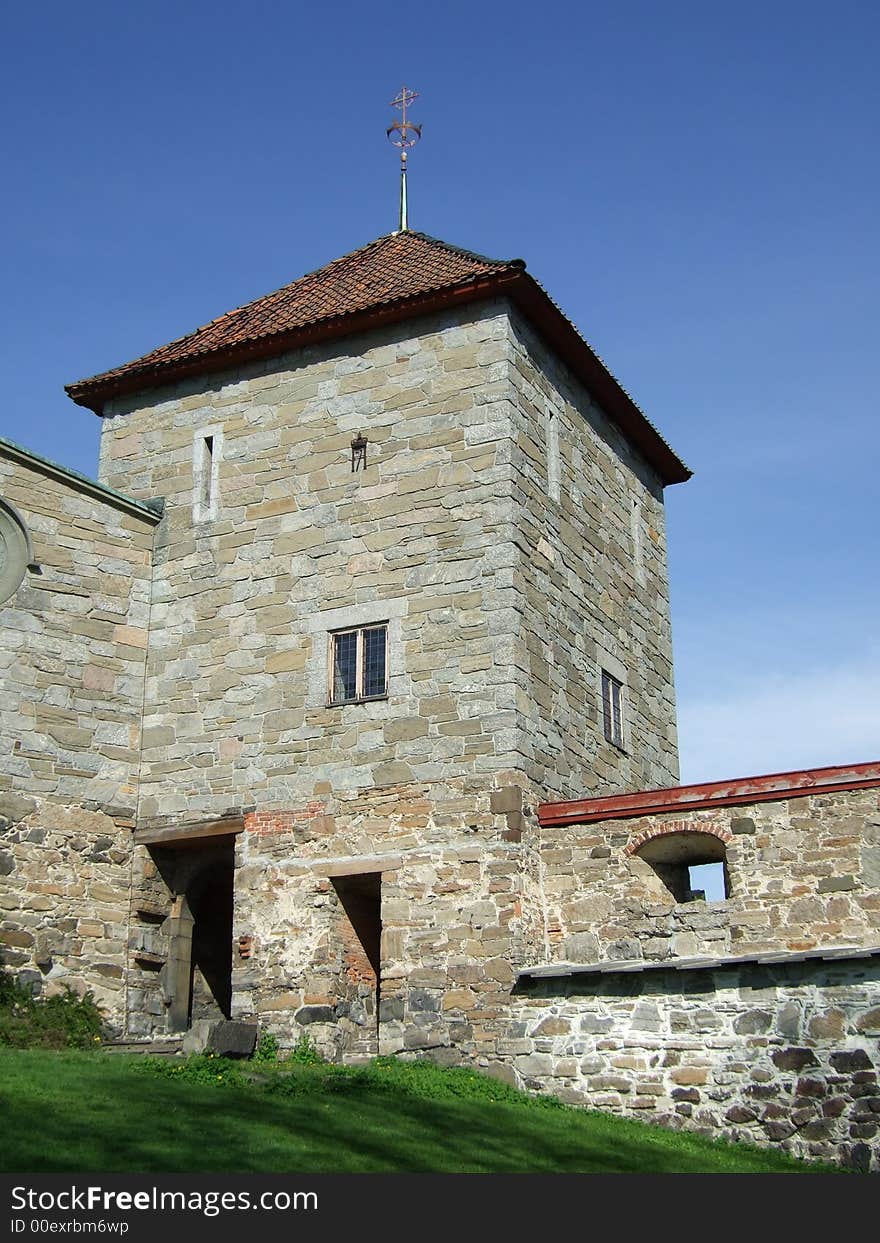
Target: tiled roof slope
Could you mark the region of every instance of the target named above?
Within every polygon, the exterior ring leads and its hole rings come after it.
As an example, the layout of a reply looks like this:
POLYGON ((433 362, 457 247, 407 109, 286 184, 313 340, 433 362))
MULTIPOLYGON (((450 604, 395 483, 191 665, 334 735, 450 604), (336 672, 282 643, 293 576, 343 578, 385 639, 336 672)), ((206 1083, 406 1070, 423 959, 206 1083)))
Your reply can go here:
POLYGON ((523 260, 493 260, 417 232, 405 231, 387 235, 271 293, 225 314, 189 334, 124 365, 65 387, 72 400, 102 415, 104 404, 113 397, 154 388, 187 376, 219 370, 256 358, 272 356, 317 341, 345 335, 446 307, 496 296, 511 297, 546 337, 667 483, 686 480, 689 472, 537 282, 526 273, 523 260))
POLYGON ((134 361, 66 387, 72 398, 101 393, 121 379, 157 375, 175 364, 223 352, 346 316, 451 288, 490 276, 523 270, 523 261, 495 261, 451 246, 418 233, 406 231, 385 236, 277 290, 229 312, 190 333, 134 361))

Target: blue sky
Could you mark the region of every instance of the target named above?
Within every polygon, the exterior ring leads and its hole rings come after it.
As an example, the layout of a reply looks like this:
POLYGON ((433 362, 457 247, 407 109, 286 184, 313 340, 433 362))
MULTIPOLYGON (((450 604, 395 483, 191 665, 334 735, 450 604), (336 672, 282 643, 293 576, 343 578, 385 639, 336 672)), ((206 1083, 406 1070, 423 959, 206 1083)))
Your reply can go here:
POLYGON ((384 136, 389 101, 404 81, 423 93, 416 110, 425 135, 410 164, 410 226, 496 257, 522 256, 696 475, 666 493, 683 781, 880 758, 880 601, 876 546, 878 435, 877 61, 880 11, 873 3, 752 3, 454 3, 383 10, 362 4, 152 3, 50 3, 7 7, 1 19, 4 282, 0 432, 88 474, 96 469, 98 420, 67 400, 62 385, 134 357, 395 227, 397 161, 384 136))

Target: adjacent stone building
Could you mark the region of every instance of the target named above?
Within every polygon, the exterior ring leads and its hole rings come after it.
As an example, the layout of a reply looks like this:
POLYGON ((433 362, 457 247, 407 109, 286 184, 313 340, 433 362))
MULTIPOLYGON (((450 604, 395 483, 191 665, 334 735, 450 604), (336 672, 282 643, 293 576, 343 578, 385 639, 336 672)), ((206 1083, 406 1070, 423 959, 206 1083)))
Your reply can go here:
POLYGON ((495 261, 406 230, 387 236, 132 363, 69 387, 70 396, 103 419, 98 484, 0 441, 0 658, 3 662, 0 933, 7 965, 36 987, 92 989, 119 1035, 144 1041, 184 1032, 199 1020, 255 1022, 291 1046, 305 1031, 333 1058, 396 1051, 471 1062, 517 1082, 576 1100, 871 1164, 878 1001, 875 972, 880 920, 880 766, 790 775, 726 791, 679 790, 662 491, 690 474, 520 261, 495 261), (690 868, 720 868, 726 896, 714 903, 696 900, 690 868))

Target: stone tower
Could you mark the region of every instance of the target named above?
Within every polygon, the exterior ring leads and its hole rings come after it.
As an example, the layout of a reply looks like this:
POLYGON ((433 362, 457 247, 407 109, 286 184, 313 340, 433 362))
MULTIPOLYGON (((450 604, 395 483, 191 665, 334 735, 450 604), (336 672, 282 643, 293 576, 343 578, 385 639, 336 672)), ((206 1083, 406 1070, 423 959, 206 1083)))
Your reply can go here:
POLYGON ((536 953, 529 811, 536 801, 670 784, 677 775, 662 487, 689 477, 686 469, 519 260, 494 261, 411 231, 385 237, 140 359, 69 387, 72 398, 102 416, 100 484, 137 502, 165 502, 153 549, 137 785, 128 1027, 134 1033, 183 1028, 201 1015, 261 1015, 287 1039, 308 1022, 339 1051, 374 1042, 379 982, 392 1045, 419 973, 450 984, 447 958, 471 936, 438 944, 438 927, 478 928, 489 957, 525 960, 536 953))
POLYGON ((155 553, 138 826, 221 816, 244 805, 286 810, 328 796, 347 800, 392 787, 426 793, 432 804, 489 787, 503 772, 547 798, 667 784, 677 776, 662 489, 688 473, 519 261, 492 261, 412 232, 394 233, 127 366, 70 387, 71 395, 103 416, 100 481, 136 499, 163 497, 167 509, 155 553), (376 699, 334 707, 329 666, 334 632, 384 624, 387 674, 376 699), (622 721, 612 741, 603 728, 602 670, 614 679, 622 721), (366 442, 356 462, 351 445, 359 436, 366 442))

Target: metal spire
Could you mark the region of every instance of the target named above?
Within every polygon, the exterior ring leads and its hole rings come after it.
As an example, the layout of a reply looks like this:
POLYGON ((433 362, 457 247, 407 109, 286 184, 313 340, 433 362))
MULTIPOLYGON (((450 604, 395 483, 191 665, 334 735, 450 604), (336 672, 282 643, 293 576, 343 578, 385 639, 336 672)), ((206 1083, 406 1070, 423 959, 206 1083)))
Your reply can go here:
POLYGON ((401 175, 399 221, 399 232, 408 230, 407 205, 407 152, 416 145, 421 136, 421 126, 407 121, 407 108, 420 96, 403 85, 398 97, 391 101, 391 105, 401 110, 401 120, 393 123, 386 131, 387 138, 401 151, 401 175))

